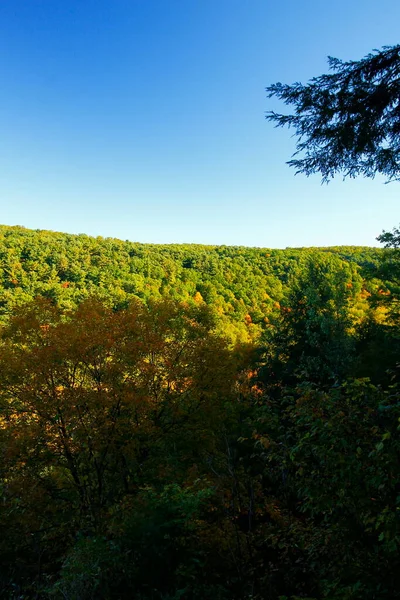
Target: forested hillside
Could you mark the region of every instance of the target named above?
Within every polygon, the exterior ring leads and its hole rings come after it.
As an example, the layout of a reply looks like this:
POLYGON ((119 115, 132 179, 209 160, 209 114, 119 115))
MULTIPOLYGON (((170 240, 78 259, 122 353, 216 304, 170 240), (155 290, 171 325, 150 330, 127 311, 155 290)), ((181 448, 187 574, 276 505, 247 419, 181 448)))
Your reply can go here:
POLYGON ((345 600, 393 600, 400 589, 399 539, 400 471, 398 363, 400 335, 398 323, 399 271, 397 236, 388 233, 384 239, 394 249, 340 248, 274 250, 237 247, 185 245, 151 245, 2 226, 1 235, 0 446, 0 597, 13 599, 126 600, 245 600, 345 600))
POLYGON ((323 253, 328 256, 333 270, 343 264, 347 284, 356 282, 357 294, 353 294, 354 303, 362 310, 362 294, 376 291, 380 284, 371 280, 371 274, 378 263, 383 250, 375 248, 350 247, 276 250, 240 247, 185 245, 154 245, 77 235, 31 230, 20 227, 0 226, 0 308, 3 319, 13 308, 39 296, 47 297, 63 308, 73 308, 82 300, 94 294, 116 308, 126 306, 130 299, 137 298, 145 302, 151 299, 167 298, 190 303, 206 303, 211 309, 225 336, 240 340, 255 339, 281 311, 280 305, 285 304, 293 273, 323 253))
POLYGON ((31 227, 0 225, 0 600, 400 600, 400 227, 380 233, 382 227, 398 222, 400 170, 400 83, 399 0, 352 2, 113 1, 0 0, 1 161, 2 221, 31 227), (58 230, 112 234, 130 239, 63 233, 58 230), (317 74, 323 55, 336 51, 343 56, 328 56, 326 73, 317 74), (368 43, 377 48, 357 60, 350 58, 368 43), (200 242, 151 244, 131 240, 147 240, 200 242), (381 247, 331 244, 375 244, 381 247))

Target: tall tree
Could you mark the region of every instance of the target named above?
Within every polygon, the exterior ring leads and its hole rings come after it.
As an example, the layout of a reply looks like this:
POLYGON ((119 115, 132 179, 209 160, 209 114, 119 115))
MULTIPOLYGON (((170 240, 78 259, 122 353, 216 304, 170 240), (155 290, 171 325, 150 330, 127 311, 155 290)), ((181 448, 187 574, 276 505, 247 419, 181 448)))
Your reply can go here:
MULTIPOLYGON (((2 463, 0 467, 0 556, 3 563, 13 564, 14 558, 7 558, 11 546, 31 557, 36 551, 28 541, 33 530, 40 536, 47 535, 46 548, 58 546, 62 553, 67 537, 77 531, 97 531, 104 526, 108 512, 119 503, 136 495, 142 486, 154 482, 159 485, 172 474, 176 481, 200 456, 215 446, 215 423, 221 423, 225 402, 233 393, 236 359, 232 360, 225 341, 211 331, 205 307, 191 307, 165 302, 146 307, 135 301, 126 310, 114 311, 90 298, 74 311, 64 313, 41 298, 19 312, 0 333, 0 440, 2 448, 2 463), (14 522, 13 534, 7 535, 7 526, 12 518, 14 522)), ((34 573, 40 573, 41 559, 34 558, 38 565, 34 573)))
POLYGON ((390 181, 400 179, 400 44, 376 50, 357 61, 344 61, 328 56, 328 62, 331 73, 314 77, 305 85, 298 82, 291 85, 276 83, 266 88, 269 98, 275 96, 294 108, 294 114, 284 115, 270 110, 265 117, 280 127, 287 126, 293 128, 297 137, 296 151, 288 164, 295 167, 297 173, 311 174, 321 173, 323 182, 328 182, 336 173, 342 173, 345 178, 360 175, 373 178, 377 174, 382 174, 390 181))
POLYGON ((281 304, 281 319, 277 324, 267 347, 271 358, 267 362, 266 377, 270 379, 271 373, 287 382, 294 378, 321 384, 339 380, 348 372, 353 352, 353 342, 351 334, 354 319, 350 309, 361 289, 362 280, 355 267, 341 260, 336 255, 325 253, 313 253, 300 263, 296 271, 291 275, 290 290, 287 297, 281 304))

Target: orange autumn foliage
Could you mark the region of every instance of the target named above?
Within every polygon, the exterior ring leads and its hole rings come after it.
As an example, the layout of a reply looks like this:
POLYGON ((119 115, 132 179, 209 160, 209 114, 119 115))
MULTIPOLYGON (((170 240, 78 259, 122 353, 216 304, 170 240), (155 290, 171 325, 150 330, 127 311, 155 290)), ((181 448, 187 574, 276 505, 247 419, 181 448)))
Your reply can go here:
POLYGON ((189 427, 191 444, 207 447, 214 440, 209 434, 226 398, 232 393, 237 368, 224 341, 209 330, 204 307, 186 307, 168 302, 154 303, 149 307, 135 301, 125 310, 115 312, 95 300, 87 300, 74 311, 64 314, 48 302, 40 300, 28 308, 21 309, 4 330, 0 348, 1 397, 6 410, 0 426, 7 440, 7 459, 15 486, 24 485, 23 495, 31 493, 27 480, 42 482, 46 489, 67 488, 79 512, 94 520, 108 504, 135 487, 136 474, 149 452, 148 447, 163 443, 169 436, 182 435, 182 428, 189 427), (20 456, 30 456, 29 461, 21 461, 20 456))

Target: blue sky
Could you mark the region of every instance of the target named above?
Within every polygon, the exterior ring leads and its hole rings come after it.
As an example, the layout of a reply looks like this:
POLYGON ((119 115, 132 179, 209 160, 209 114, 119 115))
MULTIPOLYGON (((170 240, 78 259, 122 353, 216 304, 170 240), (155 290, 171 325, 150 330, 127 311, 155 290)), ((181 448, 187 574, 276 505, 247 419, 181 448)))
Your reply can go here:
POLYGON ((274 82, 304 81, 326 71, 326 55, 356 60, 379 46, 399 43, 400 3, 396 0, 336 0, 288 0, 281 2, 248 0, 0 0, 0 223, 156 243, 185 242, 273 247, 352 244, 374 245, 377 234, 398 224, 400 184, 383 185, 383 180, 336 180, 322 187, 319 178, 298 176, 285 164, 295 149, 289 131, 277 130, 264 120, 265 111, 276 105, 266 99, 265 86, 274 82))

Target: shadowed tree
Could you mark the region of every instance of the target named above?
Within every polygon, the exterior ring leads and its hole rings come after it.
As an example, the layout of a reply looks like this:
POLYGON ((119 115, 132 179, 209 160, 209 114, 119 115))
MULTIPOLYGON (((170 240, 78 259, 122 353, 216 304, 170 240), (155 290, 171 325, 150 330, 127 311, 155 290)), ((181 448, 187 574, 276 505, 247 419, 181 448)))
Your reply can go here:
POLYGON ((387 182, 400 179, 400 44, 375 50, 361 60, 345 62, 336 58, 328 57, 328 62, 331 73, 312 78, 306 85, 298 82, 291 85, 276 83, 266 88, 269 98, 275 96, 294 109, 293 114, 284 115, 268 110, 266 118, 278 127, 288 126, 293 129, 297 138, 296 151, 288 164, 296 169, 296 173, 312 174, 321 173, 323 182, 327 182, 338 173, 342 173, 344 178, 362 175, 373 178, 377 174, 385 175, 387 182))

